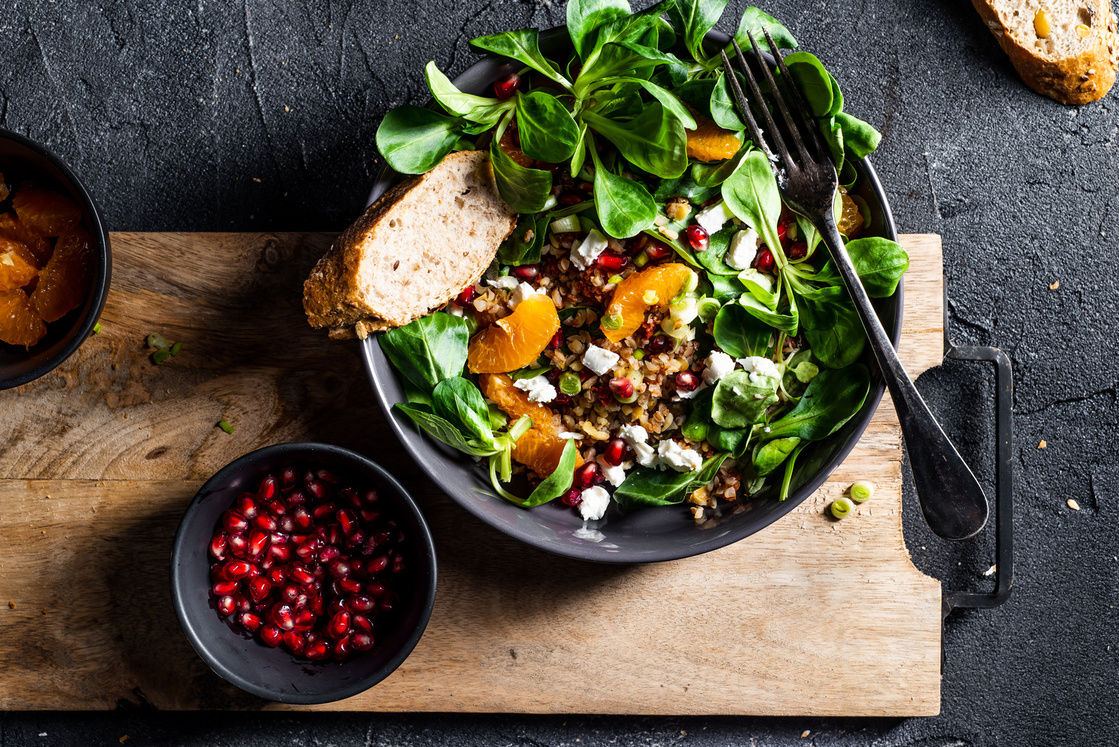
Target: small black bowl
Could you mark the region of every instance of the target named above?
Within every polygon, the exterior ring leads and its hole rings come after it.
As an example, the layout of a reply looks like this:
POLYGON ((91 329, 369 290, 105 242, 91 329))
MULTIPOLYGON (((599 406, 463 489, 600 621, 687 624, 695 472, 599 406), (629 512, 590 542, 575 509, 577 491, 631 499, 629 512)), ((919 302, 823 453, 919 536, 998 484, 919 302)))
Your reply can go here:
POLYGON ((110 285, 111 265, 109 238, 97 206, 81 182, 65 163, 45 147, 19 134, 0 128, 0 171, 7 177, 30 178, 71 198, 82 209, 84 226, 92 237, 95 263, 92 281, 82 304, 58 321, 49 323, 46 337, 27 350, 0 342, 0 390, 16 387, 45 375, 67 359, 89 335, 97 322, 105 302, 110 285))
POLYGON ((171 560, 172 599, 182 628, 199 656, 222 678, 253 695, 273 701, 297 704, 325 703, 356 695, 383 680, 403 662, 421 638, 433 608, 436 585, 436 560, 432 537, 418 507, 397 480, 376 463, 356 453, 336 446, 313 443, 286 443, 266 447, 242 456, 222 469, 202 486, 185 512, 176 535, 171 560), (411 585, 403 590, 393 629, 377 632, 375 648, 355 655, 343 662, 314 662, 293 657, 282 648, 270 648, 241 632, 233 630, 219 615, 211 601, 208 546, 219 517, 242 492, 254 492, 261 478, 288 465, 328 469, 357 487, 366 486, 378 488, 383 503, 409 539, 406 560, 411 585))

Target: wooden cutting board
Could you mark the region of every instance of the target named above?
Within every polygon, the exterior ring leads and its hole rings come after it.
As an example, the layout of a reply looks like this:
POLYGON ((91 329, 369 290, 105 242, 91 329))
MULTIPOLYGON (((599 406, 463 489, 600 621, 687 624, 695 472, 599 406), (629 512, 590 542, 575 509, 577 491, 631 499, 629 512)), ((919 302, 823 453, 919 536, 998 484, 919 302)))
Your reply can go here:
MULTIPOLYGON (((0 709, 106 709, 132 702, 166 709, 275 708, 229 687, 205 667, 181 634, 169 600, 168 559, 178 517, 202 482, 228 461, 259 446, 289 440, 321 440, 357 449, 391 467, 416 494, 432 524, 439 555, 440 581, 434 614, 419 647, 398 671, 375 689, 322 709, 396 711, 897 716, 938 714, 941 652, 941 585, 915 570, 904 547, 901 524, 901 448, 896 416, 886 401, 854 452, 818 493, 783 520, 744 541, 701 557, 650 566, 608 567, 554 557, 507 539, 464 513, 430 485, 396 442, 374 402, 354 344, 331 341, 305 326, 298 299, 301 280, 332 238, 324 234, 113 234, 113 283, 99 333, 59 369, 28 386, 0 396, 0 709), (875 482, 877 495, 840 523, 827 518, 826 506, 857 478, 875 482), (144 337, 153 331, 184 344, 179 356, 158 367, 145 356, 144 337), (214 426, 223 416, 236 427, 230 436, 214 426)), ((902 356, 914 376, 942 358, 942 272, 939 236, 904 236, 913 263, 906 280, 902 356)))

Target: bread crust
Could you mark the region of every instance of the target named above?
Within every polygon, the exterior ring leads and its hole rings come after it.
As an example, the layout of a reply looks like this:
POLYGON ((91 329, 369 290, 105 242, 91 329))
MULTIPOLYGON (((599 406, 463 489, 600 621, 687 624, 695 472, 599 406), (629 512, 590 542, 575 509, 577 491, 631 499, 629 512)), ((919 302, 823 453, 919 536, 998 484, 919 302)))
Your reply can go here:
POLYGON ((1110 0, 1095 0, 1095 15, 1101 21, 1092 24, 1091 31, 1081 52, 1077 56, 1052 60, 1039 56, 1035 50, 1016 39, 1012 31, 1003 24, 997 12, 984 0, 972 0, 973 5, 989 28, 1025 83, 1036 92, 1068 105, 1079 105, 1096 101, 1108 93, 1116 79, 1116 56, 1117 44, 1116 19, 1111 9, 1110 0))
MULTIPOLYGON (((381 316, 383 310, 372 309, 366 304, 358 270, 365 254, 375 242, 375 232, 380 226, 393 212, 394 208, 414 192, 428 189, 428 183, 441 167, 463 167, 475 173, 484 171, 491 183, 493 178, 486 154, 475 151, 464 151, 450 154, 433 170, 423 175, 406 179, 390 189, 336 239, 328 252, 317 264, 304 284, 303 304, 308 321, 313 328, 331 328, 331 337, 365 337, 372 332, 412 321, 391 315, 386 319, 381 316)), ((467 262, 475 277, 460 283, 460 287, 477 278, 492 261, 499 244, 516 227, 517 215, 500 200, 494 186, 492 210, 477 218, 495 227, 499 240, 488 253, 480 251, 467 262)), ((418 195, 416 199, 424 199, 428 195, 418 195)))

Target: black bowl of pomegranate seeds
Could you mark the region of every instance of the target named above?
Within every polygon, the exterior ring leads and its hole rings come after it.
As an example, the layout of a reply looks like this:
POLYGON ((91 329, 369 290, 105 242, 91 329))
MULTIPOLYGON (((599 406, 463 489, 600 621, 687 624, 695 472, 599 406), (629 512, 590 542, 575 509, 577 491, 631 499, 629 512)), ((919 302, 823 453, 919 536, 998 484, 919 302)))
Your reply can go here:
POLYGON ((274 701, 306 704, 327 702, 355 695, 387 677, 404 661, 419 640, 430 617, 436 586, 435 554, 431 536, 419 510, 400 484, 383 468, 354 452, 324 444, 290 443, 267 447, 243 456, 222 469, 199 490, 180 523, 172 555, 172 594, 181 624, 195 650, 218 675, 249 693, 274 701))

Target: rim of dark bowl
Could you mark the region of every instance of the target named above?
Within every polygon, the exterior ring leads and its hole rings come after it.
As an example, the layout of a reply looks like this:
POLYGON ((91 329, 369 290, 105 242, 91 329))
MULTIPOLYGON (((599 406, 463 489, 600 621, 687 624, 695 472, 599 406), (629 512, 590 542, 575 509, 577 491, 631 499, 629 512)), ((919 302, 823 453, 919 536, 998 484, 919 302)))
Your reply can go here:
POLYGON ((372 688, 390 675, 406 660, 424 634, 434 607, 437 583, 437 557, 430 529, 418 505, 401 483, 381 465, 354 451, 334 445, 314 442, 288 442, 262 447, 237 458, 218 471, 201 486, 192 499, 179 522, 172 549, 170 564, 172 601, 180 626, 194 650, 212 670, 226 681, 251 694, 275 702, 305 705, 327 703, 351 697, 372 688), (186 591, 178 573, 188 537, 184 531, 205 497, 226 487, 245 468, 261 460, 298 454, 303 461, 308 453, 325 452, 354 461, 378 474, 384 485, 395 491, 404 509, 412 514, 421 532, 420 552, 430 565, 430 581, 426 587, 417 623, 396 652, 383 665, 368 676, 348 686, 322 692, 304 694, 278 693, 248 680, 211 652, 208 642, 202 638, 190 623, 186 611, 186 591))
MULTIPOLYGON (((564 557, 608 564, 626 564, 677 560, 717 550, 761 531, 794 510, 827 481, 831 474, 847 457, 862 438, 883 397, 885 386, 875 365, 871 363, 872 389, 861 409, 842 429, 847 432, 846 441, 809 479, 796 488, 788 498, 767 514, 767 521, 756 527, 724 533, 682 548, 672 547, 659 552, 598 552, 588 549, 598 546, 594 544, 572 545, 542 542, 535 536, 517 527, 499 521, 473 496, 459 496, 455 487, 439 471, 430 469, 413 446, 411 426, 395 415, 393 405, 378 376, 378 363, 373 356, 383 356, 377 337, 371 336, 362 343, 362 358, 378 403, 395 434, 413 459, 433 482, 457 504, 488 525, 505 534, 536 548, 564 557)), ((883 222, 882 233, 891 240, 898 241, 897 226, 883 185, 869 158, 856 159, 858 168, 875 198, 883 222)), ((893 325, 886 326, 893 347, 898 348, 903 319, 904 277, 893 296, 884 300, 895 306, 893 325)), ((367 201, 369 206, 401 177, 386 164, 379 173, 367 201)), ((486 56, 466 69, 452 81, 456 86, 467 87, 463 80, 474 76, 479 68, 493 65, 501 58, 486 56)), ((541 33, 541 45, 558 43, 556 37, 566 32, 562 26, 541 33)), ((719 45, 729 44, 730 36, 714 29, 705 39, 719 45)), ((682 519, 682 530, 695 530, 694 525, 682 519)), ((423 433, 419 438, 430 438, 423 433)))
POLYGON ((82 181, 66 163, 46 146, 23 135, 0 127, 0 139, 10 140, 31 150, 38 154, 59 171, 80 199, 84 216, 88 221, 91 234, 95 236, 99 253, 96 274, 90 289, 90 300, 88 309, 69 334, 67 341, 56 353, 37 366, 11 378, 0 379, 0 390, 17 387, 44 376, 69 358, 88 337, 99 319, 104 307, 111 281, 111 251, 108 233, 99 208, 82 181))

